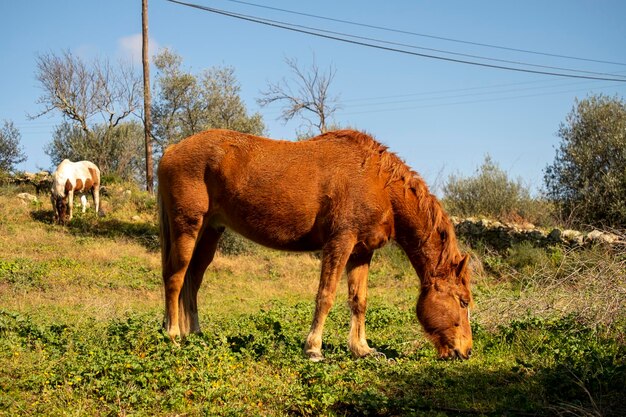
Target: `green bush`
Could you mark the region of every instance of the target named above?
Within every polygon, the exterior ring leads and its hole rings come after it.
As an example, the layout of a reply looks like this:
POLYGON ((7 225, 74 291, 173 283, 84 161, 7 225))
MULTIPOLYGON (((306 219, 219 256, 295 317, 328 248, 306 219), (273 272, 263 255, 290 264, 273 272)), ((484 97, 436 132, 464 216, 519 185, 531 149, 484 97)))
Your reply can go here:
POLYGON ((257 247, 253 242, 228 229, 226 229, 222 235, 218 244, 218 250, 225 255, 237 255, 254 253, 257 247))
POLYGON ((548 255, 545 249, 541 248, 535 247, 529 242, 524 242, 514 245, 508 249, 508 253, 505 260, 508 265, 519 271, 523 271, 541 265, 549 264, 548 255))
POLYGON ((451 175, 443 188, 444 195, 443 200, 444 205, 450 214, 463 217, 478 216, 484 216, 506 221, 528 221, 539 225, 551 223, 550 208, 548 203, 531 197, 528 187, 524 186, 520 179, 514 181, 487 155, 483 163, 476 172, 474 176, 466 177, 451 175))

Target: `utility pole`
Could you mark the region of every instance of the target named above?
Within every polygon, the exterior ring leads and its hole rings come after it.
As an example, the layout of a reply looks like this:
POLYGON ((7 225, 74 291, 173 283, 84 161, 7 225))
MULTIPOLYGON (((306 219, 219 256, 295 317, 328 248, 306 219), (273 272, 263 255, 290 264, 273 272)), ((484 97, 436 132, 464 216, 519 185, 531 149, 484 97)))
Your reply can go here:
POLYGON ((152 150, 151 123, 151 106, 150 83, 148 53, 148 0, 142 0, 142 53, 143 75, 144 99, 144 123, 145 145, 146 175, 146 188, 150 195, 154 193, 154 182, 152 150))

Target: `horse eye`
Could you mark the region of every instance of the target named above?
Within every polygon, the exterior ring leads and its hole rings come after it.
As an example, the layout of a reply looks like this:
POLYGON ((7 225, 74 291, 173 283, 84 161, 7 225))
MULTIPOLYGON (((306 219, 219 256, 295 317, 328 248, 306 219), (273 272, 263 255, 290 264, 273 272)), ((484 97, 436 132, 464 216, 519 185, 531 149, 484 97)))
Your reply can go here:
POLYGON ((460 299, 460 304, 462 308, 467 308, 468 306, 468 302, 462 299, 460 299))

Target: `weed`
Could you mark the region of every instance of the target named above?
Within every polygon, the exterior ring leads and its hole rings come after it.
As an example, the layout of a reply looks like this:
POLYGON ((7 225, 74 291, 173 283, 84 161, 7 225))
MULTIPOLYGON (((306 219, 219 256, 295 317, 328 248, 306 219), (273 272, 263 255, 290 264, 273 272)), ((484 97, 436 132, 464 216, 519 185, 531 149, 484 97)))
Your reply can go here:
POLYGON ((544 249, 535 247, 529 242, 522 242, 511 247, 508 251, 506 259, 506 263, 518 271, 526 271, 531 270, 539 265, 545 264, 547 260, 547 256, 544 249))
POLYGON ((0 260, 0 282, 5 282, 23 288, 43 288, 45 285, 45 279, 47 272, 47 266, 44 264, 37 263, 28 259, 20 258, 10 260, 0 260))

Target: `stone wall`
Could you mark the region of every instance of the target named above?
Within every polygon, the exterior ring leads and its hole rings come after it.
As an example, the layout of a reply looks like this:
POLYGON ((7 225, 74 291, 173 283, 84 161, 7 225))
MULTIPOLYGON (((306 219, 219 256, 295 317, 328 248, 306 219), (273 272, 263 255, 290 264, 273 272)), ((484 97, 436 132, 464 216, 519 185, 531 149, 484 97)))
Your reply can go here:
POLYGON ((599 243, 626 247, 625 236, 613 233, 597 230, 586 233, 574 230, 557 228, 549 229, 538 228, 531 224, 518 224, 504 223, 487 219, 471 218, 460 219, 455 217, 451 217, 457 234, 460 238, 470 244, 482 243, 497 250, 505 250, 518 243, 528 242, 537 247, 544 247, 554 245, 563 245, 571 247, 584 247, 599 243))
POLYGON ((46 171, 41 171, 37 173, 23 172, 10 177, 9 182, 18 185, 29 185, 33 186, 37 194, 50 192, 50 189, 52 185, 52 177, 50 173, 46 171))

